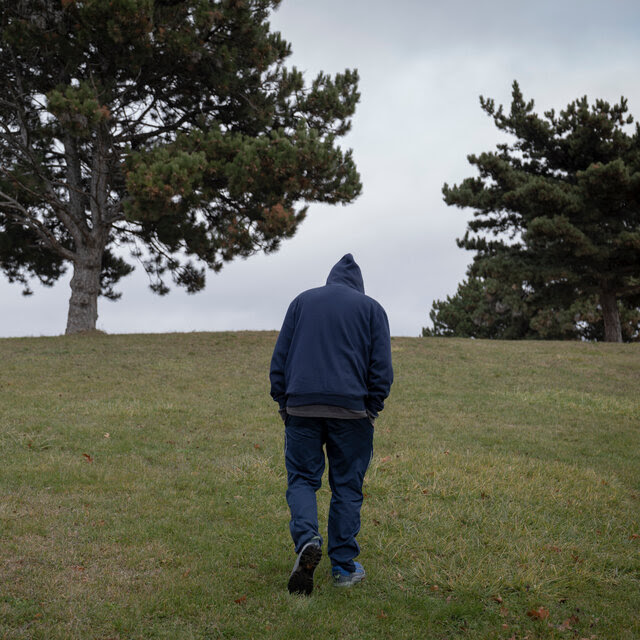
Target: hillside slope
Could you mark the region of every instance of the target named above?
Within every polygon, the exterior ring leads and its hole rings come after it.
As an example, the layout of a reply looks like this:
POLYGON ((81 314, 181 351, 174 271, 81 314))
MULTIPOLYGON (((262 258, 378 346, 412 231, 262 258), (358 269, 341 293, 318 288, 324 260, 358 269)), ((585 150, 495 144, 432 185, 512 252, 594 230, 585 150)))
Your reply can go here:
MULTIPOLYGON (((289 537, 282 452, 284 430, 269 395, 268 366, 276 335, 273 331, 152 335, 104 335, 0 340, 0 533, 0 635, 3 639, 148 638, 557 638, 638 639, 640 627, 640 345, 396 338, 392 344, 396 379, 387 406, 376 425, 374 458, 367 476, 360 543, 368 582, 348 592, 331 588, 327 558, 319 566, 315 593, 308 599, 289 597, 285 585, 294 558, 289 537)), ((329 494, 326 485, 317 494, 325 524, 329 494)))

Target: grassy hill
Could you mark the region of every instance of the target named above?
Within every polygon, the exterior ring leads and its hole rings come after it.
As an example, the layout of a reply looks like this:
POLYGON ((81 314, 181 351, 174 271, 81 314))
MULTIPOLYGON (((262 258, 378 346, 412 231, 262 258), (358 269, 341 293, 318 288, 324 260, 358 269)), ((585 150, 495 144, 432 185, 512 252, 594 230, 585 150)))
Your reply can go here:
MULTIPOLYGON (((289 536, 283 461, 283 428, 268 392, 268 367, 276 333, 232 333, 0 339, 0 639, 306 638, 561 639, 633 640, 640 637, 640 345, 416 339, 393 339, 396 378, 387 407, 376 426, 374 457, 366 479, 360 544, 368 581, 348 591, 332 588, 326 556, 317 571, 316 589, 311 598, 289 597, 285 586, 294 558, 289 536)), ((323 485, 318 497, 325 526, 329 492, 323 485)))

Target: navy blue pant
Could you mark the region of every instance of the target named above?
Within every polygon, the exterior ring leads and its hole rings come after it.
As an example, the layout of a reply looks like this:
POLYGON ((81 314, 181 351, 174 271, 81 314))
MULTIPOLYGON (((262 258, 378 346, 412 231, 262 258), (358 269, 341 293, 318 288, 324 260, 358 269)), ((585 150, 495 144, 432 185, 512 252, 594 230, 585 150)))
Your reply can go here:
POLYGON ((360 548, 355 539, 360 529, 360 511, 363 499, 362 488, 365 473, 372 457, 374 428, 367 418, 357 419, 336 419, 287 416, 285 432, 285 461, 288 478, 287 500, 291 513, 290 530, 297 554, 313 537, 320 536, 317 513, 316 492, 320 487, 325 465, 324 444, 326 449, 329 466, 329 481, 332 493, 330 505, 328 527, 328 554, 333 566, 339 566, 350 572, 355 571, 354 558, 358 556, 360 548))

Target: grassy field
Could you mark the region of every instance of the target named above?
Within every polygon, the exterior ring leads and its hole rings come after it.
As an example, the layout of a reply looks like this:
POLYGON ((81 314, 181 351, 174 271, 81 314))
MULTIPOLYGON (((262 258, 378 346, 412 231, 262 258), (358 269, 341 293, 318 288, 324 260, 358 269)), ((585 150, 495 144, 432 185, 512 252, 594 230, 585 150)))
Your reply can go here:
MULTIPOLYGON (((289 596, 285 587, 294 557, 289 537, 283 462, 283 428, 268 392, 268 365, 276 333, 238 333, 0 339, 0 639, 84 640, 248 638, 558 639, 637 640, 640 636, 640 345, 416 339, 393 339, 396 380, 387 407, 376 426, 374 459, 367 475, 360 542, 368 581, 348 591, 332 588, 326 556, 316 572, 316 588, 311 598, 289 596)), ((320 489, 321 516, 325 524, 329 490, 320 489)))

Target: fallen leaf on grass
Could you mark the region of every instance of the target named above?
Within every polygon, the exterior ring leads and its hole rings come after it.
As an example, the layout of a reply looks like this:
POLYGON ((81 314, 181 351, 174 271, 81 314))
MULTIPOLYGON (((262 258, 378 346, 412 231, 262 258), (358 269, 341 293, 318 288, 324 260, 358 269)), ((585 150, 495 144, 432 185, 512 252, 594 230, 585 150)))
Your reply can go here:
POLYGON ((635 534, 631 534, 629 537, 630 540, 635 540, 640 539, 640 534, 634 533, 635 534))
POLYGON ((191 569, 187 569, 182 575, 183 578, 187 578, 191 572, 191 569))
POLYGON ((377 613, 377 618, 379 619, 383 619, 388 617, 383 610, 380 610, 378 614, 377 613))
POLYGON ((558 628, 562 631, 565 630, 570 630, 572 629, 572 625, 574 625, 579 622, 579 618, 577 616, 573 615, 568 618, 564 620, 558 628))
POLYGON ((243 604, 247 601, 247 597, 248 596, 244 595, 239 598, 234 600, 235 603, 238 604, 243 604))
POLYGON ((386 456, 380 460, 381 465, 382 464, 388 462, 392 459, 392 456, 390 455, 388 456, 386 456))
POLYGON ((81 454, 84 456, 88 463, 92 463, 93 461, 93 457, 86 453, 81 454))
POLYGON ((527 612, 527 616, 536 619, 543 620, 549 618, 549 611, 545 608, 541 606, 537 609, 532 609, 527 612))

